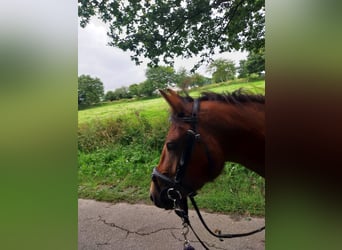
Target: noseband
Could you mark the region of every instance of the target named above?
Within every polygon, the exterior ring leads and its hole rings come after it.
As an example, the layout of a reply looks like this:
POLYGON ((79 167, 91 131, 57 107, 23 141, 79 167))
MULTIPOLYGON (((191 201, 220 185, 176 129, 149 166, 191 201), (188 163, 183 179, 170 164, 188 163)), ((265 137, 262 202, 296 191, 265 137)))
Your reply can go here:
POLYGON ((156 167, 153 169, 152 176, 152 180, 155 184, 158 180, 165 184, 166 188, 167 195, 170 200, 179 202, 182 198, 182 193, 185 193, 187 195, 195 195, 195 190, 183 183, 188 163, 189 163, 196 141, 200 141, 200 134, 198 134, 196 130, 197 124, 197 114, 199 110, 199 100, 195 98, 194 102, 191 116, 178 116, 177 119, 190 124, 191 128, 187 130, 186 134, 185 143, 185 147, 178 162, 176 169, 176 173, 174 178, 170 178, 163 174, 158 171, 156 167))

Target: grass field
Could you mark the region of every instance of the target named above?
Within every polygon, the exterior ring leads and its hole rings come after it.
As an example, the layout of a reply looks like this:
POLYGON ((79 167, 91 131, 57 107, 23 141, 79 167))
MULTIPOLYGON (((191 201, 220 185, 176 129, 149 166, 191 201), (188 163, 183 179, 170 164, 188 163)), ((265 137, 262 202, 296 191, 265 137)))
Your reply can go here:
MULTIPOLYGON (((78 159, 79 186, 78 191, 79 197, 116 202, 121 201, 133 203, 142 203, 152 204, 149 198, 150 175, 154 166, 158 164, 161 150, 168 127, 168 106, 163 98, 157 98, 146 100, 128 100, 115 102, 85 110, 79 111, 78 145, 79 149, 78 159)), ((264 215, 264 180, 256 174, 237 164, 227 162, 224 171, 213 183, 206 184, 199 192, 197 199, 199 206, 209 211, 257 215, 264 215)), ((202 91, 227 92, 243 87, 253 92, 264 93, 265 81, 259 81, 251 83, 219 84, 190 92, 190 95, 196 97, 202 91)))
MULTIPOLYGON (((153 119, 157 116, 163 115, 167 115, 169 109, 167 104, 164 99, 160 97, 161 98, 157 98, 145 100, 128 100, 115 102, 101 106, 96 107, 84 110, 80 110, 78 113, 78 123, 81 124, 86 122, 90 122, 94 120, 99 120, 108 119, 129 113, 138 112, 142 112, 140 113, 149 119, 153 119)), ((211 91, 215 92, 220 93, 227 91, 231 92, 235 90, 240 88, 244 88, 252 92, 257 93, 264 93, 265 85, 265 81, 259 81, 246 84, 247 83, 226 84, 212 84, 198 90, 191 91, 190 95, 197 98, 200 94, 200 92, 207 91, 211 91)))

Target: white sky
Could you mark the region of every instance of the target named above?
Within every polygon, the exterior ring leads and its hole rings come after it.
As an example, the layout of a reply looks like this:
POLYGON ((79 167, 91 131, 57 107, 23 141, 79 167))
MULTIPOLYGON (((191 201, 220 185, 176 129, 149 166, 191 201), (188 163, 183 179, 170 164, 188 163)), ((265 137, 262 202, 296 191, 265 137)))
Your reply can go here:
MULTIPOLYGON (((137 67, 130 58, 131 52, 125 52, 120 49, 108 46, 107 44, 109 40, 106 34, 107 30, 105 25, 96 19, 94 19, 84 28, 78 27, 78 75, 90 75, 93 77, 97 77, 103 82, 105 91, 112 90, 124 86, 128 86, 134 83, 138 83, 142 82, 146 79, 145 74, 147 61, 137 67)), ((239 61, 246 58, 248 53, 246 52, 236 52, 228 53, 226 53, 215 55, 213 59, 222 58, 233 60, 238 67, 239 61)), ((174 67, 176 71, 181 67, 185 67, 189 71, 199 60, 199 58, 192 58, 190 59, 176 59, 174 67)), ((210 74, 206 72, 206 65, 203 65, 196 71, 201 74, 210 77, 210 74)))

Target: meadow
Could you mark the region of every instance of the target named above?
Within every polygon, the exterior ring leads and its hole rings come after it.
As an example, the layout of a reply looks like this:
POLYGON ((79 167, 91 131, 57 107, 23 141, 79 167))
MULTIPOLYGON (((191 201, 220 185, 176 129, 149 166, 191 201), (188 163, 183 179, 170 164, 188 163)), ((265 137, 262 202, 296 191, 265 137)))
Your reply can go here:
MULTIPOLYGON (((152 170, 158 163, 165 136, 169 127, 168 114, 169 108, 164 99, 160 97, 146 100, 123 100, 79 111, 78 138, 78 176, 79 180, 78 191, 79 197, 115 202, 143 203, 152 204, 149 198, 150 177, 152 170)), ((214 182, 206 184, 199 192, 197 199, 199 206, 207 211, 257 215, 264 216, 264 179, 240 165, 233 163, 226 163, 224 171, 214 182)), ((220 93, 225 92, 230 92, 242 87, 256 93, 264 93, 265 85, 264 80, 250 83, 234 83, 212 84, 200 89, 193 90, 189 94, 194 97, 199 96, 200 92, 211 91, 220 93)))
MULTIPOLYGON (((160 115, 167 115, 168 107, 167 103, 161 98, 153 98, 155 99, 141 100, 122 100, 109 103, 96 107, 84 110, 80 110, 78 113, 78 122, 79 124, 91 122, 95 120, 111 119, 124 114, 136 112, 141 112, 141 114, 147 118, 153 119, 160 115)), ((237 89, 242 88, 246 89, 254 93, 264 93, 265 85, 265 81, 259 81, 248 84, 249 83, 221 84, 211 84, 201 88, 189 92, 192 97, 198 97, 201 92, 207 91, 211 91, 221 93, 226 91, 231 92, 237 89)))

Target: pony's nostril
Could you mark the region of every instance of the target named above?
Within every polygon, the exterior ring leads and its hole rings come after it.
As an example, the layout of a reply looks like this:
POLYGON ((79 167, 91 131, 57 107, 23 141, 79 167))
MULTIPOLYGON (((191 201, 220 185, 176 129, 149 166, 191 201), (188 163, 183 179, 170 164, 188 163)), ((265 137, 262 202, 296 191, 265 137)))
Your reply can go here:
POLYGON ((150 198, 153 203, 154 201, 154 200, 152 195, 150 195, 150 198))

